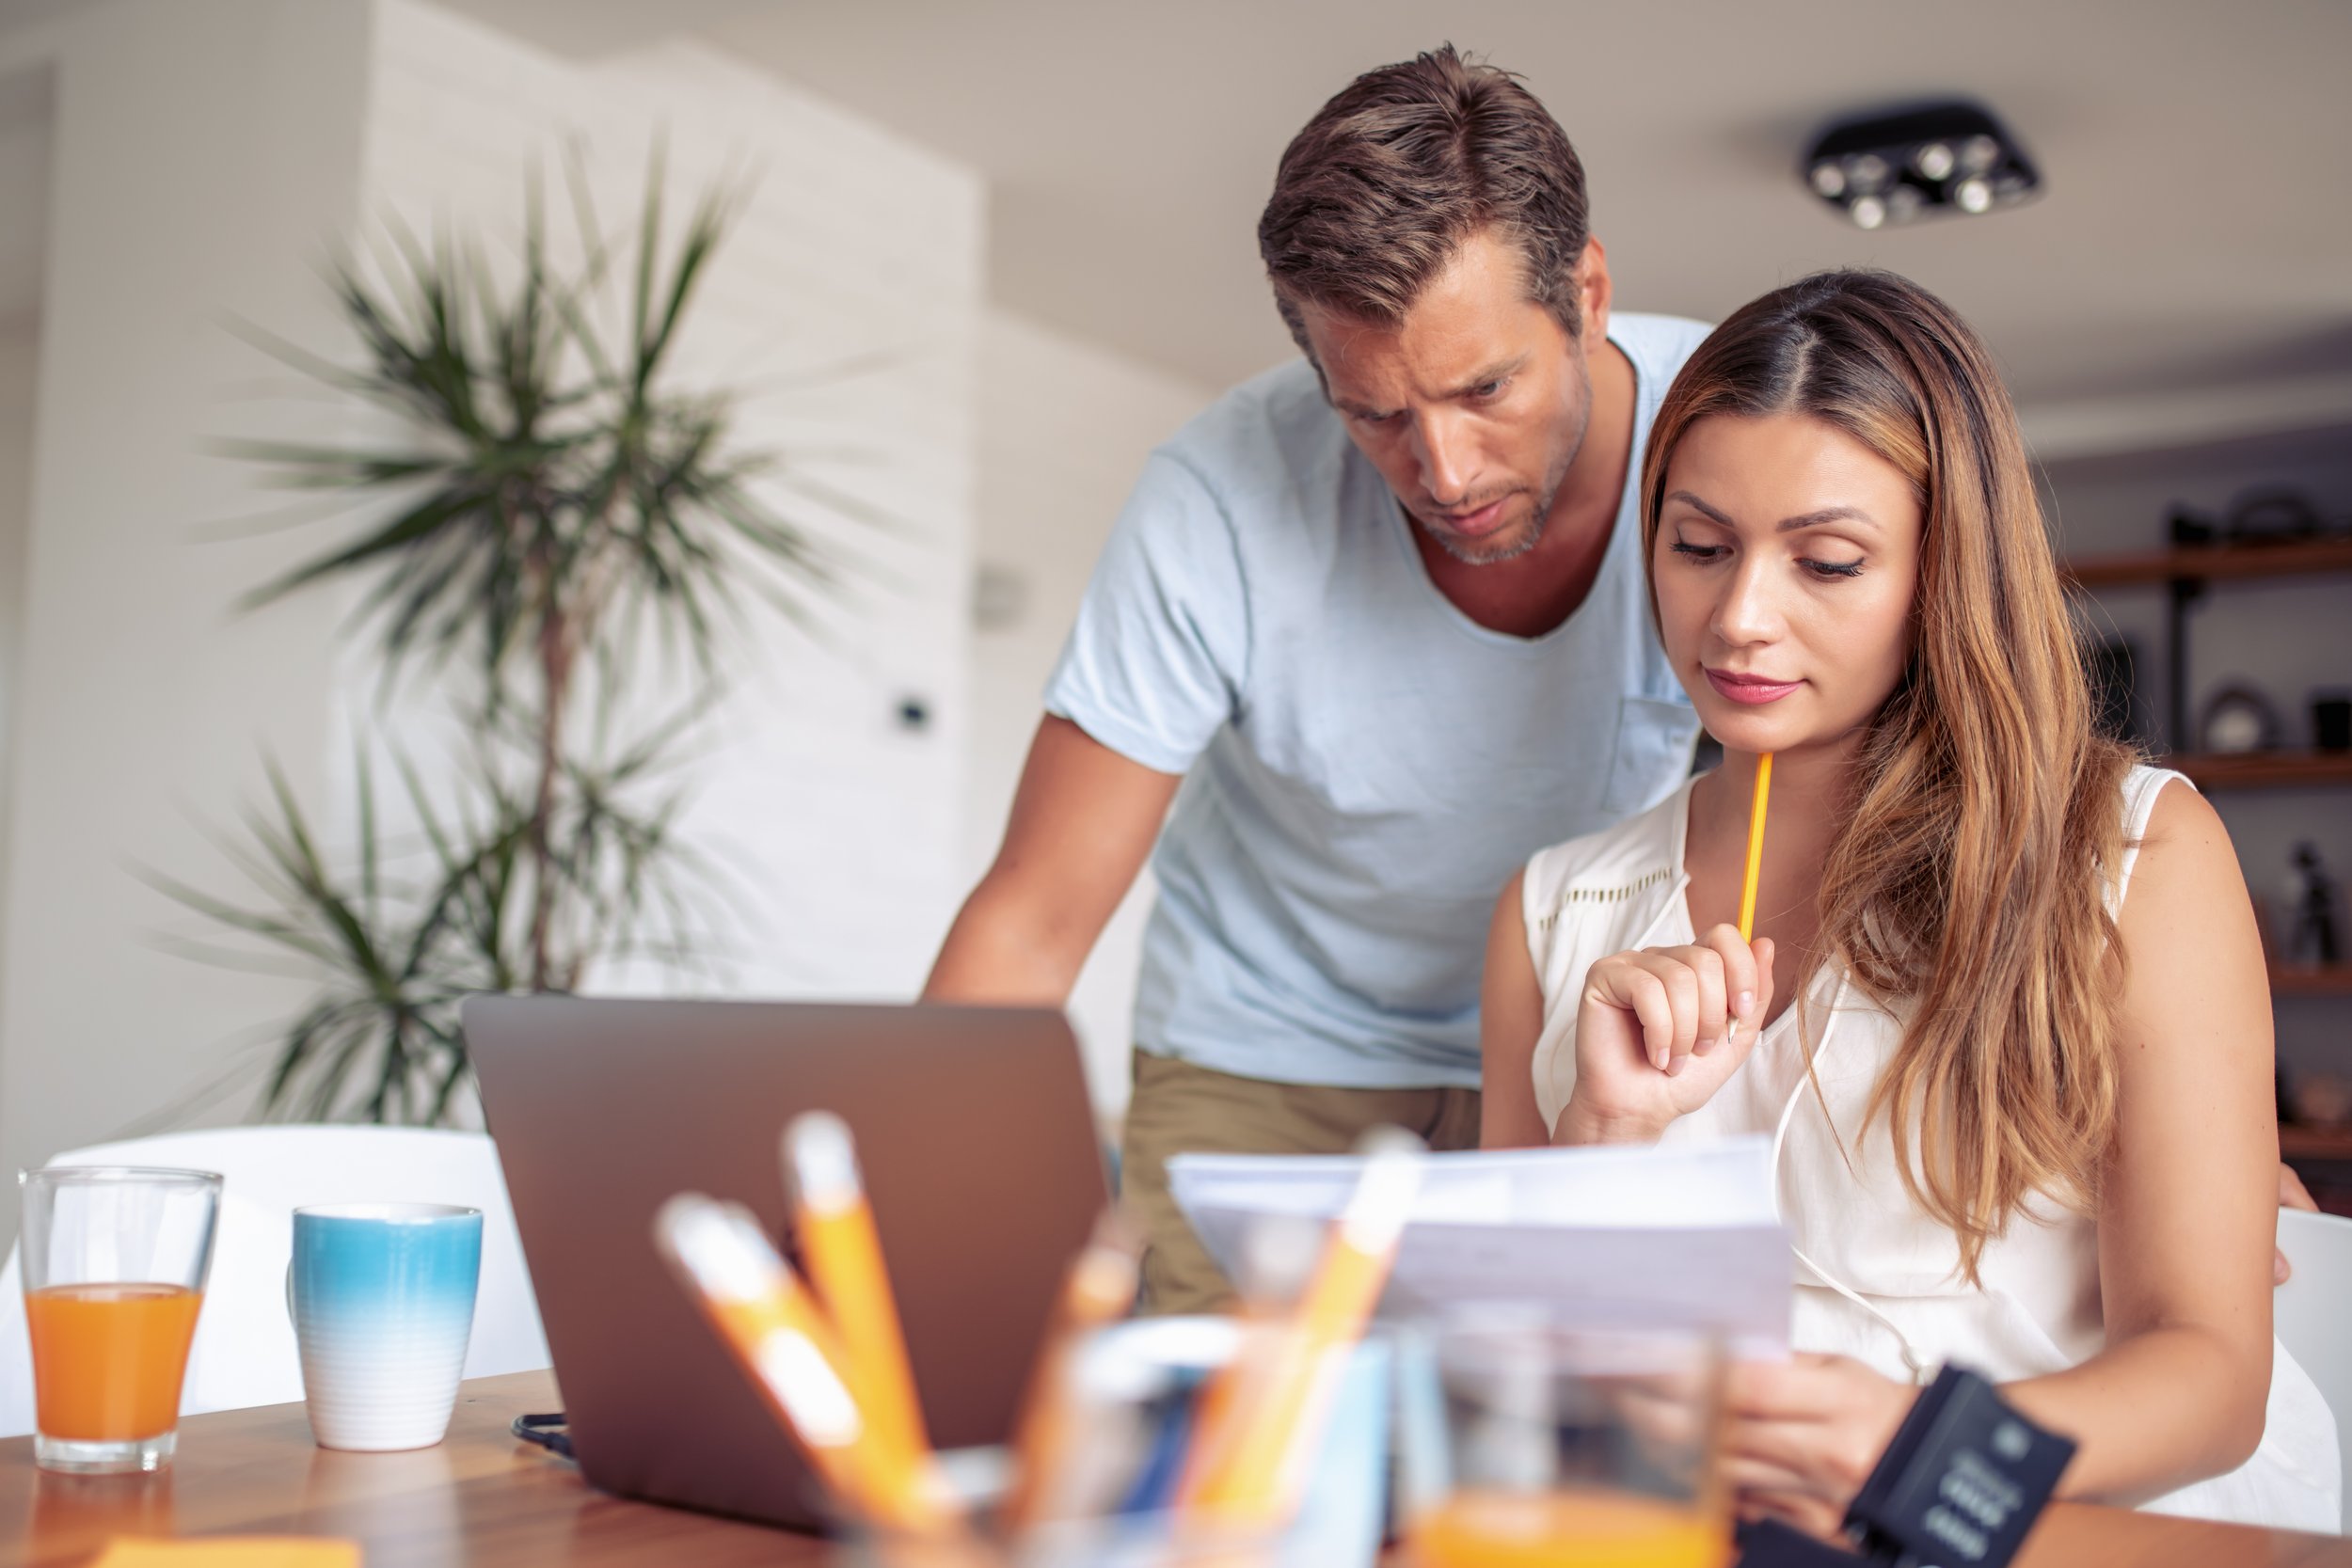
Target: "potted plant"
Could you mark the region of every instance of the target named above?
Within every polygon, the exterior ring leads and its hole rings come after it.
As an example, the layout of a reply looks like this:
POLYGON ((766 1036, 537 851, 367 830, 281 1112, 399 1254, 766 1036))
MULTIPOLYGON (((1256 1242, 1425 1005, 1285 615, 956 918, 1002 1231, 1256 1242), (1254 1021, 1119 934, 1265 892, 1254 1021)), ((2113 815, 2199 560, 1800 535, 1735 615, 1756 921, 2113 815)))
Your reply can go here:
POLYGON ((346 262, 332 275, 336 297, 362 352, 353 367, 269 340, 271 352, 358 404, 389 416, 400 435, 384 444, 236 443, 230 451, 286 484, 338 499, 359 521, 341 542, 249 596, 255 607, 354 574, 368 583, 357 629, 371 639, 385 680, 429 675, 455 705, 468 736, 456 780, 427 780, 388 736, 411 831, 388 832, 364 743, 358 770, 357 844, 346 857, 329 851, 275 766, 269 797, 222 846, 251 885, 250 896, 222 897, 156 874, 151 880, 240 940, 190 945, 215 962, 294 962, 320 976, 320 990, 279 1037, 261 1103, 263 1116, 437 1123, 449 1118, 469 1079, 455 1007, 470 990, 571 990, 599 962, 644 954, 688 965, 702 960, 724 881, 678 840, 676 764, 715 691, 720 640, 757 607, 801 617, 839 579, 807 527, 808 507, 866 517, 857 502, 730 438, 731 394, 678 388, 669 372, 681 328, 734 211, 730 192, 706 195, 668 244, 658 161, 631 234, 608 242, 573 168, 580 259, 565 267, 552 258, 534 182, 516 265, 500 273, 477 245, 392 231, 376 268, 346 262), (626 732, 638 654, 648 640, 683 657, 691 689, 675 711, 626 732))

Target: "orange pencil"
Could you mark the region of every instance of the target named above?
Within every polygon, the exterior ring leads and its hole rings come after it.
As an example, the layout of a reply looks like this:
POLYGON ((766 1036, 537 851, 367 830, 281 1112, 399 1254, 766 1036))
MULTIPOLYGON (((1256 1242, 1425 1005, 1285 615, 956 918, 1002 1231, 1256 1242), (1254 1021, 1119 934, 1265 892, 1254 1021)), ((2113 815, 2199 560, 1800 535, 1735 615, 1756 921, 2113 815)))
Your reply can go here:
POLYGON ((1015 1477, 1000 1511, 1006 1526, 1016 1530, 1050 1514, 1055 1483, 1065 1468, 1079 1420, 1071 1386, 1076 1352, 1086 1336, 1126 1315, 1135 1303, 1139 1278, 1139 1254, 1132 1226, 1115 1210, 1105 1213, 1089 1243, 1070 1267, 1032 1378, 1015 1439, 1015 1477))
POLYGON ((1422 1177, 1423 1146, 1407 1132, 1383 1128, 1365 1139, 1367 1159, 1345 1211, 1334 1224, 1322 1259, 1297 1307, 1286 1323, 1271 1330, 1263 1353, 1234 1368, 1244 1377, 1200 1433, 1201 1464, 1189 1465, 1178 1502, 1222 1525, 1250 1525, 1282 1520, 1295 1511, 1341 1378, 1385 1287, 1422 1177))
POLYGON ((930 1447, 898 1315, 848 1126, 835 1115, 817 1111, 796 1117, 784 1133, 785 1161, 797 1195, 796 1222, 812 1285, 820 1295, 847 1355, 850 1379, 879 1434, 914 1464, 929 1465, 930 1447))
POLYGON ((917 1536, 953 1535, 959 1524, 954 1509, 942 1498, 930 1474, 882 1441, 863 1414, 843 1367, 844 1354, 825 1318, 747 1211, 694 1193, 674 1196, 657 1214, 654 1228, 657 1246, 836 1497, 879 1527, 917 1536))
MULTIPOLYGON (((1235 1430, 1232 1415, 1237 1402, 1264 1383, 1270 1364, 1287 1351, 1285 1331, 1314 1275, 1330 1227, 1307 1215, 1257 1215, 1243 1237, 1239 1266, 1232 1281, 1241 1297, 1237 1322, 1241 1331, 1233 1358, 1202 1388, 1194 1412, 1195 1433, 1230 1434, 1235 1430)), ((1189 1448, 1177 1496, 1197 1488, 1213 1465, 1212 1443, 1196 1440, 1189 1448)))

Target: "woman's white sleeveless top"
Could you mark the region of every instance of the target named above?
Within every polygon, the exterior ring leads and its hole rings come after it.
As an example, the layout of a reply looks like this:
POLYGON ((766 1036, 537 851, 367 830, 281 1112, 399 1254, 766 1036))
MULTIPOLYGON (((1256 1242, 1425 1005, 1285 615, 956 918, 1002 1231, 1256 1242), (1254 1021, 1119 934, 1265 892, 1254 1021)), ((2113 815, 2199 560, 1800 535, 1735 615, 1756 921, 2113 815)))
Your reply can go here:
MULTIPOLYGON (((2082 1362, 2104 1346, 2094 1219, 2038 1199, 1982 1251, 1978 1288, 1963 1282, 1955 1235, 1914 1203, 1899 1173, 1886 1117, 1867 1117, 1872 1091, 1901 1042, 1903 1018, 1868 1000, 1832 964, 1769 1026, 1747 1060, 1705 1108, 1672 1124, 1661 1141, 1677 1144, 1753 1132, 1773 1133, 1776 1198, 1799 1263, 1792 1334, 1796 1349, 1847 1354, 1908 1382, 1955 1360, 2000 1382, 2050 1373, 2082 1362), (1813 1037, 1820 1095, 1808 1084, 1800 1027, 1813 1037)), ((1658 806, 1613 828, 1539 851, 1525 868, 1522 912, 1543 998, 1543 1022, 1532 1065, 1537 1108, 1553 1125, 1574 1088, 1576 1016, 1590 965, 1617 951, 1692 942, 1684 865, 1689 785, 1658 806)), ((2159 1512, 2334 1533, 2341 1526, 2337 1429, 2321 1395, 2302 1369, 2276 1344, 2265 1439, 2244 1466, 2143 1505, 2159 1512)), ((2127 846, 2112 905, 2118 908, 2158 791, 2182 775, 2139 767, 2127 778, 2122 799, 2127 846)))

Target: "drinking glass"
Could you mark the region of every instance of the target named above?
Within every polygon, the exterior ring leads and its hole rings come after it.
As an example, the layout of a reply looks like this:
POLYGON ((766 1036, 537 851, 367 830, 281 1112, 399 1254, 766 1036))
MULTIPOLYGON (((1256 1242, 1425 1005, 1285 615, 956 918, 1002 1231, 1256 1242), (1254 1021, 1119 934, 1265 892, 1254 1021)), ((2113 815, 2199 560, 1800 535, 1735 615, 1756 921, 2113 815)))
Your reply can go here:
POLYGON ((94 1473, 156 1470, 168 1465, 176 1445, 176 1422, 185 1366, 209 1272, 223 1177, 193 1170, 120 1166, 51 1167, 19 1174, 23 1203, 22 1265, 35 1377, 37 1465, 54 1470, 94 1473))
POLYGON ((1534 1311, 1497 1310, 1460 1316, 1431 1326, 1404 1354, 1400 1433, 1404 1524, 1414 1564, 1423 1568, 1719 1568, 1730 1556, 1730 1516, 1716 1472, 1724 1364, 1719 1340, 1700 1331, 1620 1331, 1566 1325, 1534 1311))

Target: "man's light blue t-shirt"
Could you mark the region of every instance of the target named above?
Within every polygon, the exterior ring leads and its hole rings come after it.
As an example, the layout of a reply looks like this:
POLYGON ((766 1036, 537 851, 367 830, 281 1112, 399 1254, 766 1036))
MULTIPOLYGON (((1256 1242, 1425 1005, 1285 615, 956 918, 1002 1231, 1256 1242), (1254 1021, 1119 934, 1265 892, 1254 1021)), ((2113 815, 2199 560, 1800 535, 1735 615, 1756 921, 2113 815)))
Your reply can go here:
POLYGON ((1398 501, 1343 429, 1303 359, 1231 390, 1151 456, 1098 564, 1044 703, 1104 745, 1154 770, 1185 775, 1152 860, 1161 893, 1146 934, 1134 1029, 1141 1049, 1255 1079, 1354 1088, 1478 1085, 1477 1019, 1485 933, 1497 894, 1536 848, 1608 826, 1660 800, 1687 775, 1698 723, 1651 629, 1639 533, 1640 460, 1667 383, 1708 329, 1679 318, 1614 315, 1608 331, 1638 376, 1632 456, 1611 542, 1589 597, 1565 624, 1533 640, 1479 627, 1430 581, 1398 501))

